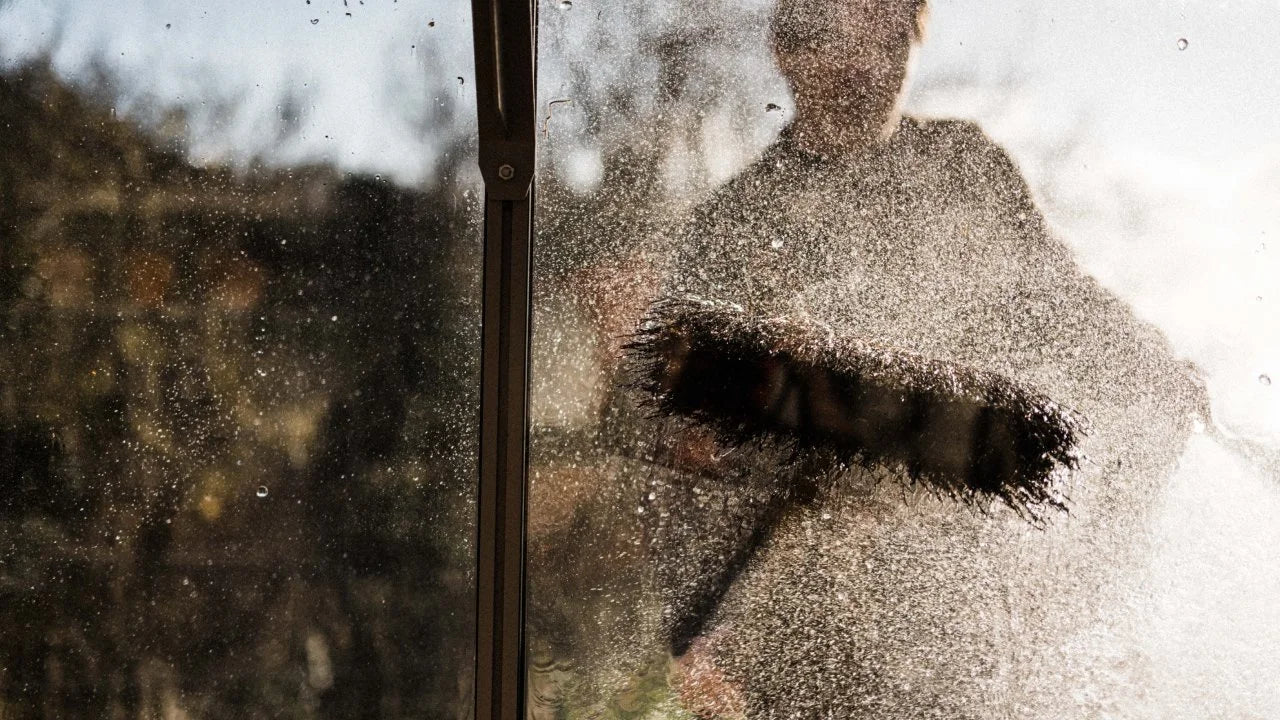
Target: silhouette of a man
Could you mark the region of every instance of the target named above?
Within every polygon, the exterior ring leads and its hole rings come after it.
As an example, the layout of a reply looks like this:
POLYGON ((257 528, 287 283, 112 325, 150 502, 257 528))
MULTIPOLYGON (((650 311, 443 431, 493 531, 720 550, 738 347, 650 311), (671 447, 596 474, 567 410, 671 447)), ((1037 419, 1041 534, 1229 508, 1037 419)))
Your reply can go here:
POLYGON ((710 433, 677 458, 675 475, 656 482, 654 507, 643 515, 657 563, 672 651, 679 659, 683 702, 700 714, 760 718, 955 717, 1074 717, 1107 714, 1139 700, 1144 664, 1133 597, 1141 594, 1147 513, 1205 402, 1194 370, 1174 359, 1164 338, 1077 266, 1067 248, 1051 234, 1014 162, 972 122, 904 118, 898 109, 927 8, 918 0, 780 0, 771 29, 777 60, 794 93, 794 119, 767 153, 699 208, 681 236, 663 292, 736 303, 747 316, 807 318, 825 326, 833 338, 855 338, 996 373, 1036 388, 1089 419, 1088 460, 1067 487, 1070 509, 1037 530, 1003 507, 976 509, 929 493, 893 468, 851 469, 834 477, 807 475, 803 459, 781 467, 733 450, 710 433))

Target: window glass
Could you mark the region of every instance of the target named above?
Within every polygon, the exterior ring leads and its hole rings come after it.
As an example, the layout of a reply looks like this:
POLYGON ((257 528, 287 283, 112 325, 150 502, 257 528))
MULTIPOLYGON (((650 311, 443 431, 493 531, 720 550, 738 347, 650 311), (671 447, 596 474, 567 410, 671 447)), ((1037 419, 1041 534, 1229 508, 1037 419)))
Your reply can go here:
POLYGON ((1268 716, 1280 710, 1274 654, 1280 459, 1276 232, 1275 86, 1263 79, 1277 61, 1275 12, 1265 4, 1088 2, 1071 5, 899 0, 619 3, 544 1, 539 25, 540 153, 529 519, 528 693, 532 717, 682 718, 1268 716))
POLYGON ((83 717, 242 718, 470 717, 474 634, 474 501, 477 404, 479 213, 469 9, 461 5, 408 0, 189 3, 143 0, 118 3, 15 1, 0 4, 0 472, 0 713, 13 718, 83 717))

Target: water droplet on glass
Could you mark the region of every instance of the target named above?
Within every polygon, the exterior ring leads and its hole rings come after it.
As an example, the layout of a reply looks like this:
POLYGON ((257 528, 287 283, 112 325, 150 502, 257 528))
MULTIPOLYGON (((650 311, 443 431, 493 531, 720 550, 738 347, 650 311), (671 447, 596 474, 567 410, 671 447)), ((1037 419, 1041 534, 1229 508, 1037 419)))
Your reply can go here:
POLYGON ((656 493, 652 491, 648 493, 647 498, 650 502, 656 499, 656 493))
POLYGON ((779 250, 783 248, 784 244, 784 241, 780 239, 773 239, 770 244, 771 248, 775 250, 779 250))
POLYGON ((766 112, 777 112, 782 110, 781 106, 775 103, 768 103, 766 106, 766 112))
POLYGON ((1177 42, 1177 46, 1180 51, 1185 50, 1189 47, 1189 41, 1185 38, 1180 38, 1177 42))
POLYGON ((165 28, 167 29, 171 29, 171 25, 170 23, 166 23, 165 28))
POLYGON ((567 10, 571 9, 572 5, 571 0, 560 0, 559 6, 561 10, 567 10))
POLYGON ((337 315, 333 315, 330 319, 331 321, 335 322, 338 320, 338 316, 337 315))
POLYGON ((264 485, 262 485, 257 488, 255 495, 259 498, 263 498, 267 497, 268 493, 268 488, 264 485))
POLYGON ((637 506, 636 513, 638 514, 642 514, 646 511, 645 510, 643 506, 639 506, 638 508, 637 506))
POLYGON ((318 18, 314 18, 310 20, 310 24, 314 25, 318 24, 319 20, 318 18))
POLYGON ((1265 386, 1270 386, 1272 383, 1270 376, 1266 374, 1261 374, 1258 379, 1259 382, 1265 386))

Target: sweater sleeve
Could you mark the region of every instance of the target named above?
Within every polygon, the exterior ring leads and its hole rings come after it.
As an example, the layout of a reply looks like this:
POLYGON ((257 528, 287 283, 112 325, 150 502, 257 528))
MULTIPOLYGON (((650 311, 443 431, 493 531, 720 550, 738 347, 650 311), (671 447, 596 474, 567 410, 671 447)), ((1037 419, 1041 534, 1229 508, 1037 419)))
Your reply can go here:
POLYGON ((993 298, 1004 307, 989 308, 988 315, 1002 318, 1005 357, 1032 361, 1022 370, 1039 375, 1040 382, 1058 384, 1066 391, 1059 399, 1089 415, 1100 431, 1109 427, 1115 431, 1096 438, 1105 456, 1127 457, 1156 471, 1177 459, 1196 416, 1208 420, 1208 401, 1199 369, 1179 357, 1162 331, 1137 315, 1132 306, 1111 289, 1086 272, 1043 215, 1014 160, 975 125, 956 121, 950 131, 956 151, 957 186, 980 196, 973 199, 989 209, 993 236, 1004 254, 1012 281, 993 298), (1124 443, 1111 442, 1121 436, 1124 443))

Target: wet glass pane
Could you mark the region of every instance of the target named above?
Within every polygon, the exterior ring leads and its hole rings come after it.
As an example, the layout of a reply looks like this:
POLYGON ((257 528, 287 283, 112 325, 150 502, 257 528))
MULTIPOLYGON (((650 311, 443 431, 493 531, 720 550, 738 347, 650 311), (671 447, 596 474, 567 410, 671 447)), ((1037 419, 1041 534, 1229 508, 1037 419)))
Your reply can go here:
POLYGON ((1280 279, 1277 255, 1280 167, 1274 132, 1277 15, 1267 3, 986 3, 975 0, 762 0, 744 3, 547 1, 540 22, 540 153, 530 514, 529 699, 533 718, 1264 717, 1280 713, 1277 673, 1280 479, 1280 279))
POLYGON ((0 715, 9 718, 469 718, 473 669, 474 504, 477 401, 479 216, 469 11, 455 4, 402 0, 195 3, 135 0, 106 7, 94 2, 17 0, 0 4, 0 453, 0 715))

